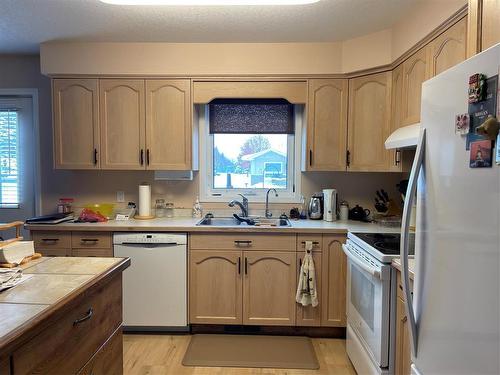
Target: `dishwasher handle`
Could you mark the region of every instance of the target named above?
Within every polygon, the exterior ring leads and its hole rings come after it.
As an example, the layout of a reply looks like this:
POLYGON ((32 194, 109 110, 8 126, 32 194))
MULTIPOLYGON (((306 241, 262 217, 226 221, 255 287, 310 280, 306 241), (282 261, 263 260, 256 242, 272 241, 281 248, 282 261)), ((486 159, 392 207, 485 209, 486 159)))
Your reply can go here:
POLYGON ((134 242, 125 242, 118 244, 114 244, 117 245, 131 246, 138 247, 149 247, 172 246, 185 245, 175 242, 155 243, 150 243, 146 242, 142 243, 134 242))

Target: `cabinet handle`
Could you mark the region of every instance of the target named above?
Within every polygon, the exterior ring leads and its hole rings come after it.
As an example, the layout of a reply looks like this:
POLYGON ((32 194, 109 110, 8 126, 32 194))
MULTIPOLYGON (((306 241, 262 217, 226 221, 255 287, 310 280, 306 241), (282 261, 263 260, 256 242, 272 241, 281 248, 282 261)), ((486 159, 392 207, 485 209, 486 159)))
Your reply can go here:
POLYGON ((350 165, 350 160, 351 154, 349 150, 347 150, 346 153, 346 164, 348 168, 350 165))
POLYGON ((98 161, 97 155, 98 157, 98 152, 96 148, 94 150, 94 165, 97 165, 98 161))
POLYGON ((299 273, 300 275, 300 270, 302 266, 302 258, 299 258, 299 273))
POLYGON ((312 166, 313 154, 312 149, 310 149, 309 152, 309 165, 312 166))
POLYGON ((93 315, 93 310, 94 309, 90 308, 89 309, 85 316, 74 321, 73 324, 75 326, 87 320, 91 319, 91 318, 93 315))
POLYGON ((404 323, 408 322, 407 321, 407 316, 405 316, 400 320, 404 323))
POLYGON ((248 260, 245 256, 245 275, 249 274, 248 273, 248 260))
MULTIPOLYGON (((315 245, 319 245, 319 242, 317 241, 313 241, 312 244, 315 245)), ((305 245, 305 241, 302 241, 301 244, 304 245, 305 245)))
POLYGON ((241 272, 241 257, 238 257, 238 273, 240 276, 241 272))
POLYGON ((144 165, 144 151, 142 148, 140 151, 140 164, 141 166, 144 165))
POLYGON ((84 243, 91 242, 96 243, 100 240, 96 239, 81 239, 81 242, 84 243))
POLYGON ((57 238, 46 238, 42 239, 42 242, 57 242, 60 240, 57 238))
POLYGON ((251 246, 252 242, 251 240, 235 240, 234 242, 235 246, 245 245, 247 246, 251 246))
POLYGON ((146 151, 146 163, 149 167, 150 163, 150 151, 148 148, 146 151))
POLYGON ((395 153, 395 159, 394 161, 396 166, 398 166, 400 164, 401 160, 401 152, 398 148, 395 153))

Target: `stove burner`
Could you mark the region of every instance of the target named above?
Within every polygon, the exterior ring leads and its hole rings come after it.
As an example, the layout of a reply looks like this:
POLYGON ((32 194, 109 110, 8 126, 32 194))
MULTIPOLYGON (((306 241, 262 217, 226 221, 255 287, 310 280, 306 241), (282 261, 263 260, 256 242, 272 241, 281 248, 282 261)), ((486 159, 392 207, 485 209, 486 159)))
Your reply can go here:
MULTIPOLYGON (((371 246, 379 252, 384 255, 393 256, 399 256, 400 252, 400 234, 394 233, 352 233, 367 244, 371 246)), ((415 236, 411 232, 409 240, 410 245, 409 254, 412 255, 414 254, 414 250, 415 236)))
POLYGON ((393 234, 373 233, 364 233, 363 236, 377 240, 394 240, 399 241, 399 234, 393 234))
POLYGON ((400 251, 400 246, 399 241, 395 242, 390 241, 392 242, 387 241, 387 242, 378 241, 373 245, 376 249, 381 250, 384 252, 391 252, 391 253, 400 251))

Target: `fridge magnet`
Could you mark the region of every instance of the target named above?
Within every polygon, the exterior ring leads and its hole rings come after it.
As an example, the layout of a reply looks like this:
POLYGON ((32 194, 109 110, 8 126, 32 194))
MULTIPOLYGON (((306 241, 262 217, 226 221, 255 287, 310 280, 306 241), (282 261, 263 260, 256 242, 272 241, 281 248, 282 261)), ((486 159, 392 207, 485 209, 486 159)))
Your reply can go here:
POLYGON ((496 139, 499 132, 499 124, 497 118, 490 115, 488 115, 487 119, 478 127, 476 129, 476 134, 478 134, 484 136, 488 139, 492 141, 496 139))
POLYGON ((486 77, 482 74, 478 73, 473 75, 469 78, 469 103, 475 103, 482 100, 484 96, 484 91, 485 93, 484 86, 486 77))
POLYGON ((497 137, 496 144, 495 161, 497 165, 500 165, 500 133, 497 137))
POLYGON ((481 141, 476 141, 471 143, 470 156, 470 168, 480 168, 491 167, 492 163, 492 141, 486 140, 481 141))
POLYGON ((487 120, 489 115, 496 116, 497 105, 498 76, 494 76, 487 79, 485 83, 485 93, 484 100, 474 103, 470 103, 468 108, 469 118, 469 132, 467 135, 466 149, 469 150, 471 142, 488 139, 486 136, 476 133, 476 129, 480 126, 487 120))
POLYGON ((469 114, 467 113, 465 114, 456 115, 455 122, 455 133, 461 135, 465 135, 469 133, 469 125, 470 127, 469 120, 469 114))

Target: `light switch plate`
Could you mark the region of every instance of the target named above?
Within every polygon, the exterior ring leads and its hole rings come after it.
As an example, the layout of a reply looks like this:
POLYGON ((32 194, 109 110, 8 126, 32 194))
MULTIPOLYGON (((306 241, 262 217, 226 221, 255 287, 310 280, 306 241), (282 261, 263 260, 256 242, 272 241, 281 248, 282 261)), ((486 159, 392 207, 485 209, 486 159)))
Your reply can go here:
POLYGON ((116 201, 119 203, 124 203, 125 201, 125 195, 124 191, 117 191, 116 196, 116 201))

